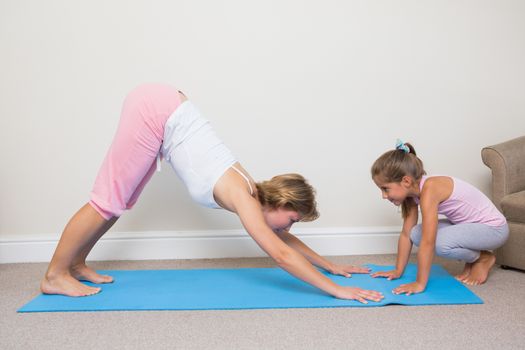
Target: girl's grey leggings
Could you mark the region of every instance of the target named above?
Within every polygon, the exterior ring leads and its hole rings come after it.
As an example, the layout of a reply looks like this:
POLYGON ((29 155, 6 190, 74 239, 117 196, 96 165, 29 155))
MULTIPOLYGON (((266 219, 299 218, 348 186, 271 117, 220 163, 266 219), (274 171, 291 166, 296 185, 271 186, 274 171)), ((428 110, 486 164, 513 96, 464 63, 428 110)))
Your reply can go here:
MULTIPOLYGON (((493 250, 503 245, 508 238, 509 230, 507 224, 496 227, 478 223, 471 223, 453 224, 449 221, 445 219, 441 219, 438 224, 435 249, 437 255, 446 258, 463 260, 468 263, 474 262, 479 258, 481 250, 493 250)), ((412 228, 410 237, 412 242, 418 247, 422 237, 422 225, 418 224, 412 228)))

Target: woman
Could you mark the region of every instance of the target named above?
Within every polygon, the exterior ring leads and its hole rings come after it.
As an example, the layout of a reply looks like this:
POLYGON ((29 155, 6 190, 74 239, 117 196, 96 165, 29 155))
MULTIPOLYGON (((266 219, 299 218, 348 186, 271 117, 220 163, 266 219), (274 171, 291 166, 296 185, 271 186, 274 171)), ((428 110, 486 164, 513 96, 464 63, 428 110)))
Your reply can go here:
POLYGON ((101 288, 88 286, 78 281, 85 280, 95 283, 108 283, 113 281, 112 277, 98 274, 86 265, 86 257, 100 237, 113 225, 124 210, 132 208, 144 187, 153 174, 162 156, 168 161, 185 184, 194 200, 207 207, 222 208, 237 214, 246 230, 257 243, 279 266, 298 278, 338 298, 358 300, 365 303, 369 300, 379 301, 382 297, 380 293, 356 288, 339 286, 316 269, 313 264, 334 274, 349 276, 351 272, 366 273, 369 269, 334 264, 321 257, 288 232, 294 222, 315 220, 318 216, 313 189, 302 176, 295 174, 281 175, 261 183, 255 183, 213 131, 208 121, 202 118, 191 102, 177 88, 160 84, 144 84, 133 90, 127 97, 124 103, 117 132, 95 182, 90 201, 77 212, 66 226, 41 285, 42 293, 75 296, 88 296, 99 292, 101 288))

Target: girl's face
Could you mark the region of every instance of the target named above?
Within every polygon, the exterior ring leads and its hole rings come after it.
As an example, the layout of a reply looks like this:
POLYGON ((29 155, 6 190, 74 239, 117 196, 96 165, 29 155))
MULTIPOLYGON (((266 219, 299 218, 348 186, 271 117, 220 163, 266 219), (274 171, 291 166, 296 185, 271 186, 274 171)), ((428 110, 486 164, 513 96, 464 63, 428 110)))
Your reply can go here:
POLYGON ((274 209, 265 207, 263 209, 263 213, 266 222, 274 232, 278 234, 287 231, 289 231, 293 223, 300 221, 300 215, 295 211, 287 209, 281 208, 274 209))
POLYGON ((386 182, 378 177, 374 177, 373 180, 378 187, 381 191, 383 199, 388 199, 392 203, 397 206, 401 205, 404 201, 409 195, 411 186, 413 181, 409 176, 404 176, 401 182, 386 182))

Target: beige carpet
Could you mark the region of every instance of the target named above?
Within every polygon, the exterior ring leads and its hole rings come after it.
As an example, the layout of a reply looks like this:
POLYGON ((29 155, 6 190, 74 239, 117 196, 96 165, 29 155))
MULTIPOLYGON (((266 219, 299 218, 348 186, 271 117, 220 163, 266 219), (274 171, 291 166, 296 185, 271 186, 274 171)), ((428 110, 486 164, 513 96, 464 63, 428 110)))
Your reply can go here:
MULTIPOLYGON (((0 268, 0 349, 351 349, 525 349, 525 273, 510 270, 494 269, 487 284, 470 288, 486 302, 482 305, 438 306, 392 306, 369 308, 301 309, 214 311, 170 311, 43 313, 17 314, 17 309, 38 294, 38 284, 48 264, 2 264, 0 268)), ((171 261, 136 261, 98 262, 91 265, 98 269, 154 269, 259 267, 275 266, 268 258, 252 259, 183 260, 171 261)), ((394 264, 395 255, 334 257, 333 260, 354 264, 368 263, 394 264)), ((458 273, 462 267, 460 263, 437 258, 434 262, 441 264, 451 273, 458 273)))

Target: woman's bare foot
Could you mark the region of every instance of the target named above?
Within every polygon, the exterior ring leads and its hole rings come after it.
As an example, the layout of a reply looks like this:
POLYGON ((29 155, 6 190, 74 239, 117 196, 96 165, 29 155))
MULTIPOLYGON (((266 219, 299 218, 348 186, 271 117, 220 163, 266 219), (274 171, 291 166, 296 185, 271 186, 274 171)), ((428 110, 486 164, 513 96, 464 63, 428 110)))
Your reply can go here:
POLYGON ((80 282, 72 276, 68 274, 58 276, 54 277, 46 276, 42 281, 40 287, 41 291, 45 294, 57 294, 75 297, 87 296, 95 294, 100 292, 101 288, 93 287, 88 286, 80 282))
POLYGON ((88 281, 96 284, 107 283, 112 283, 114 278, 108 275, 103 275, 99 274, 95 271, 84 264, 75 266, 72 270, 72 275, 78 280, 88 281))
POLYGON ((460 281, 463 281, 470 275, 473 263, 465 263, 464 269, 462 273, 460 274, 455 276, 456 279, 460 281))
POLYGON ((485 251, 481 251, 479 259, 473 263, 470 275, 462 281, 465 283, 471 285, 476 285, 483 284, 488 278, 489 273, 491 269, 495 263, 496 258, 491 252, 485 251))

